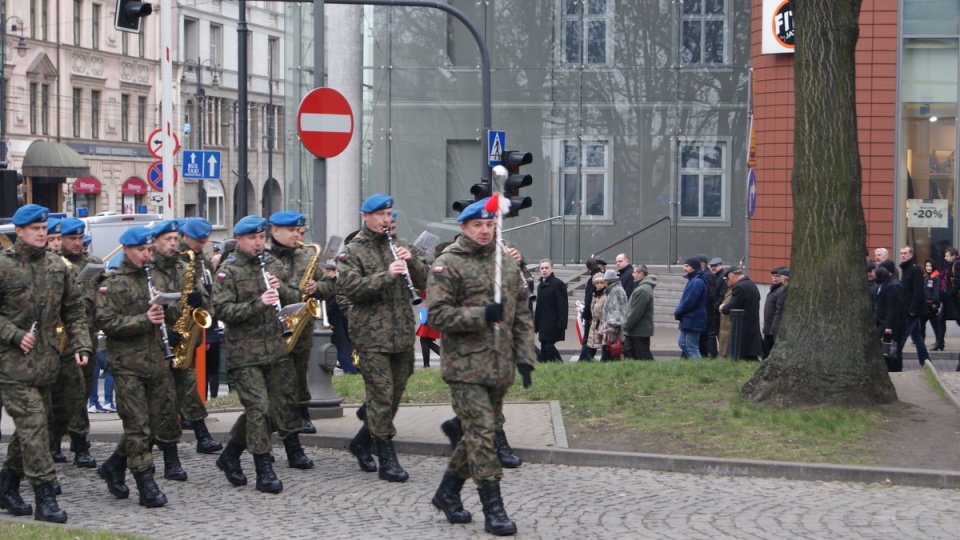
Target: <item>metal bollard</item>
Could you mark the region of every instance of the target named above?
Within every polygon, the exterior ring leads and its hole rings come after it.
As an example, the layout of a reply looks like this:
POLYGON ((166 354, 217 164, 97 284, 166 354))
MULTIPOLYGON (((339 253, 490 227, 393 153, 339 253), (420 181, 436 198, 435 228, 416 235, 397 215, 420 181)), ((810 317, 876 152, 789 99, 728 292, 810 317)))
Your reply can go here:
POLYGON ((746 311, 742 309, 730 309, 731 323, 731 338, 730 349, 733 360, 740 360, 743 320, 746 311))
POLYGON ((332 331, 328 329, 324 329, 317 325, 314 330, 313 337, 313 344, 308 365, 307 381, 311 396, 311 401, 307 404, 311 418, 337 418, 343 416, 342 398, 338 396, 332 386, 332 376, 337 363, 337 354, 336 347, 331 343, 332 331))

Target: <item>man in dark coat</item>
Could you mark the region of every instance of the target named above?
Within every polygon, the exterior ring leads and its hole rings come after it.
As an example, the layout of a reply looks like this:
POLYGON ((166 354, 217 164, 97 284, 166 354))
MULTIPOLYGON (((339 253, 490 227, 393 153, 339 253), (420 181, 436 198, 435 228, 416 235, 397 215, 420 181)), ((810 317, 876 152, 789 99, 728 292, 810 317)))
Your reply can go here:
POLYGON ((635 286, 633 275, 633 267, 629 258, 625 253, 621 253, 616 256, 615 262, 619 278, 626 294, 628 298, 630 298, 635 286))
POLYGON ((723 259, 716 257, 709 261, 708 267, 702 272, 708 287, 707 324, 705 331, 701 334, 700 347, 702 356, 713 358, 718 357, 718 340, 720 321, 718 309, 722 299, 721 285, 725 286, 725 275, 723 269, 723 259))
POLYGON ((720 311, 725 314, 730 314, 733 309, 744 309, 744 314, 741 320, 739 359, 758 360, 763 352, 759 317, 760 301, 759 289, 744 273, 743 269, 739 267, 733 267, 727 274, 728 287, 731 287, 732 294, 730 303, 720 305, 720 311))
POLYGON ((691 359, 702 359, 699 349, 699 341, 700 335, 706 328, 707 315, 706 315, 708 295, 705 283, 701 278, 702 271, 698 257, 691 257, 684 262, 683 269, 687 283, 684 288, 681 298, 674 314, 675 319, 679 322, 679 328, 678 345, 681 349, 683 357, 691 359))
POLYGON ((595 350, 587 346, 587 335, 592 319, 592 314, 590 308, 591 303, 596 289, 593 283, 593 276, 601 271, 596 259, 590 258, 585 263, 588 274, 586 281, 582 315, 583 325, 583 339, 581 351, 578 361, 591 360, 595 355, 595 350))
POLYGON ((917 350, 918 360, 922 367, 930 357, 923 338, 923 329, 921 325, 923 311, 927 309, 925 303, 923 272, 916 263, 913 248, 905 245, 900 251, 901 282, 904 294, 901 311, 905 314, 905 329, 898 342, 898 350, 902 359, 902 351, 908 336, 911 338, 917 350))
POLYGON ((789 280, 789 267, 779 267, 771 271, 772 281, 764 306, 763 337, 763 350, 764 358, 769 356, 780 328, 789 280))
MULTIPOLYGON (((878 286, 876 320, 878 333, 882 341, 889 342, 889 341, 898 342, 903 333, 904 325, 904 319, 902 310, 903 296, 903 288, 895 273, 889 271, 888 266, 892 266, 892 262, 885 260, 875 272, 876 280, 878 286)), ((884 356, 889 371, 894 372, 902 371, 902 357, 898 353, 893 357, 884 356)))
POLYGON ((564 341, 568 315, 568 295, 565 283, 554 275, 552 261, 543 258, 540 262, 541 278, 537 293, 537 302, 534 317, 534 324, 535 330, 539 335, 541 346, 542 361, 555 361, 562 362, 562 358, 556 347, 556 341, 564 341))

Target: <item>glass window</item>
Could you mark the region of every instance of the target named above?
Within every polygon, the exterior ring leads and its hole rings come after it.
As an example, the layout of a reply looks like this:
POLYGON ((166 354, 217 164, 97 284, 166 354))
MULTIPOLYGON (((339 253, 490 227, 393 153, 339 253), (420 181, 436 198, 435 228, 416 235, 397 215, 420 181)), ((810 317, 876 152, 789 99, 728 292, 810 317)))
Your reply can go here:
POLYGON ((49 135, 49 108, 50 88, 50 84, 42 84, 40 90, 40 129, 42 135, 49 135))
POLYGON ((562 30, 562 46, 563 62, 569 64, 578 64, 601 65, 612 63, 614 36, 609 35, 614 27, 613 21, 614 11, 612 3, 605 0, 586 0, 585 6, 576 0, 565 0, 563 11, 562 30))
POLYGON ((724 202, 726 170, 725 143, 691 142, 682 142, 680 149, 680 218, 693 218, 724 219, 724 202))
POLYGON ((146 138, 146 97, 142 96, 138 96, 137 101, 137 126, 138 142, 145 142, 146 138))
POLYGON ((73 43, 76 47, 81 45, 82 30, 83 0, 74 0, 74 9, 73 32, 73 43))
POLYGON ((48 27, 49 23, 48 14, 48 0, 40 0, 40 39, 44 40, 48 40, 48 27))
POLYGON ((725 0, 683 0, 681 8, 682 27, 681 36, 681 59, 683 64, 721 64, 726 63, 726 39, 727 15, 725 7, 725 0))
POLYGON ((128 32, 120 32, 121 49, 122 55, 129 55, 129 49, 128 32))
POLYGON ((576 141, 563 141, 563 167, 561 172, 563 201, 563 215, 568 216, 575 216, 579 210, 582 216, 598 219, 610 219, 609 198, 611 167, 609 162, 610 144, 605 140, 587 140, 580 144, 576 141), (582 204, 578 204, 578 197, 581 197, 582 204))
POLYGON ((209 58, 214 61, 215 64, 220 65, 222 64, 222 25, 210 24, 209 43, 210 49, 209 54, 209 58))
POLYGON ((955 35, 960 33, 960 4, 955 0, 902 0, 903 35, 923 35, 927 36, 940 35, 955 35))
POLYGON ((224 203, 224 191, 222 185, 219 181, 208 182, 205 186, 205 190, 207 197, 206 217, 211 224, 215 226, 223 226, 225 210, 224 203))
POLYGON ((81 137, 81 121, 82 99, 82 89, 78 88, 74 88, 72 93, 73 97, 72 118, 73 122, 73 137, 77 138, 81 137))
POLYGON ((29 86, 29 125, 31 134, 37 134, 37 124, 38 100, 38 83, 31 82, 29 86))
POLYGON ((121 141, 129 141, 129 118, 130 94, 121 94, 121 101, 120 119, 121 127, 121 141))
POLYGON ((91 126, 91 138, 98 139, 99 137, 100 107, 100 100, 101 92, 97 90, 91 90, 91 114, 90 118, 91 126))
MULTIPOLYGON (((38 0, 30 0, 29 8, 30 20, 30 37, 36 39, 38 36, 38 29, 40 25, 39 21, 38 12, 38 8, 37 4, 38 0)), ((3 22, 6 24, 6 21, 3 22)))
POLYGON ((100 21, 101 5, 97 4, 92 4, 91 29, 91 47, 94 49, 99 49, 100 31, 100 21))
POLYGON ((77 211, 81 209, 87 209, 87 216, 94 216, 97 212, 97 201, 99 197, 99 194, 91 193, 74 193, 74 210, 75 216, 78 212, 77 211))

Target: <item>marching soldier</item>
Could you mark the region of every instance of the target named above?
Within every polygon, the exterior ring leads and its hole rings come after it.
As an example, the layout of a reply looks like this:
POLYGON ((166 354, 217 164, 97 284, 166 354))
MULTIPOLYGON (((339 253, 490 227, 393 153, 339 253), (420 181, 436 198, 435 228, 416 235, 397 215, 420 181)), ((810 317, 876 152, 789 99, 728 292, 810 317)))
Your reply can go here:
MULTIPOLYGON (((58 391, 54 392, 54 439, 58 445, 64 434, 69 434, 71 441, 70 450, 75 453, 74 464, 80 468, 96 468, 96 460, 89 454, 90 444, 87 438, 91 429, 86 404, 95 382, 93 377, 94 360, 78 368, 68 365, 69 357, 65 357, 58 383, 61 391, 67 391, 77 402, 57 397, 58 391)), ((74 278, 89 264, 102 264, 101 259, 84 251, 85 223, 76 217, 67 217, 60 223, 61 239, 59 254, 69 262, 74 278)), ((96 349, 97 339, 97 332, 94 318, 95 304, 94 296, 97 288, 96 280, 87 280, 77 285, 86 311, 86 323, 92 344, 96 349)))
POLYGON ((123 256, 117 269, 113 269, 101 280, 96 299, 96 324, 107 336, 108 366, 114 377, 117 411, 123 423, 124 433, 114 452, 98 469, 110 492, 117 498, 125 498, 130 494, 125 482, 125 470, 128 466, 134 477, 139 493, 139 504, 149 508, 166 505, 167 499, 153 478, 153 457, 150 449, 153 442, 164 448, 171 444, 174 451, 182 433, 177 418, 175 385, 166 355, 162 327, 165 313, 161 304, 153 303, 152 278, 148 268, 155 238, 152 230, 136 225, 120 235, 123 256))
MULTIPOLYGON (((302 214, 292 211, 280 211, 271 215, 269 219, 271 230, 267 251, 277 259, 285 268, 290 279, 288 285, 300 291, 301 297, 298 302, 305 296, 314 298, 318 301, 324 301, 332 295, 335 283, 332 278, 325 276, 319 260, 304 290, 299 290, 299 285, 312 259, 321 255, 313 250, 299 248, 298 243, 302 242, 307 220, 302 214)), ((308 366, 313 340, 313 325, 302 333, 294 349, 289 353, 296 371, 296 397, 303 426, 302 433, 312 434, 318 432, 311 420, 308 407, 311 397, 307 381, 308 366)))
POLYGON ((263 252, 266 241, 266 220, 258 216, 245 216, 234 225, 237 249, 218 269, 213 290, 213 307, 226 326, 225 337, 228 347, 227 366, 244 409, 231 430, 229 442, 216 462, 231 484, 242 487, 247 481, 238 459, 245 448, 254 455, 257 491, 279 493, 283 488, 273 469, 271 461, 271 433, 276 430, 284 443, 290 468, 311 469, 314 464, 304 453, 299 440, 302 425, 297 412, 296 396, 290 390, 295 384, 296 375, 283 338, 283 324, 278 318, 278 305, 299 302, 299 292, 287 285, 291 278, 275 257, 263 252))
POLYGON ((392 482, 402 482, 408 479, 408 474, 398 462, 392 440, 396 433, 393 421, 408 380, 414 369, 414 347, 416 322, 411 304, 411 297, 403 275, 408 273, 414 287, 421 289, 426 285, 427 267, 424 262, 412 256, 408 242, 395 239, 396 253, 392 250, 386 231, 391 227, 393 199, 385 194, 377 194, 368 198, 360 208, 364 226, 338 257, 338 284, 342 295, 349 303, 350 334, 360 361, 366 392, 366 422, 350 444, 350 451, 355 455, 362 470, 369 472, 378 471, 379 478, 392 482), (371 441, 378 454, 379 470, 370 454, 371 441))
POLYGON ((514 381, 515 369, 520 370, 525 386, 529 386, 534 362, 533 327, 523 282, 518 272, 502 271, 502 303, 494 303, 495 248, 495 214, 485 211, 486 198, 468 206, 458 218, 463 234, 435 260, 429 283, 431 325, 443 333, 441 376, 451 389, 453 407, 463 426, 464 435, 456 446, 432 503, 444 513, 450 523, 469 523, 473 517, 463 507, 459 494, 466 479, 471 477, 477 485, 485 519, 485 531, 497 535, 516 535, 517 528, 504 511, 499 482, 503 475, 495 446, 495 430, 505 394, 514 381), (500 327, 498 341, 494 341, 494 326, 500 327))
POLYGON ((74 361, 79 364, 86 363, 93 351, 85 323, 85 311, 72 276, 63 260, 46 250, 48 209, 31 203, 17 210, 12 219, 17 240, 13 246, 0 253, 0 397, 16 427, 0 476, 0 507, 17 516, 29 515, 34 510, 19 495, 20 480, 25 476, 34 489, 36 509, 34 516, 37 520, 65 523, 68 515, 58 507, 54 490, 56 475, 50 451, 48 416, 51 407, 49 388, 56 378, 60 365, 60 350, 55 328, 61 320, 68 337, 66 349, 73 352, 74 361))
POLYGON ((55 218, 52 219, 48 219, 47 226, 47 250, 55 254, 59 254, 61 247, 62 240, 61 227, 61 219, 55 218))
MULTIPOLYGON (((178 249, 180 226, 176 220, 167 220, 156 224, 152 229, 156 236, 152 258, 155 269, 153 275, 154 285, 159 291, 172 293, 181 292, 185 285, 184 281, 189 262, 181 261, 178 249)), ((197 441, 197 452, 207 454, 222 450, 223 445, 212 438, 205 423, 208 413, 200 398, 195 368, 192 363, 182 369, 172 369, 177 395, 178 411, 194 431, 197 441)), ((194 308, 208 307, 209 297, 201 282, 202 267, 196 264, 192 289, 186 300, 189 307, 194 308)), ((182 337, 173 329, 175 324, 182 314, 181 303, 168 305, 165 314, 171 348, 179 345, 182 337)), ((161 445, 165 460, 165 478, 186 480, 186 475, 178 463, 171 463, 176 457, 176 449, 161 445), (179 478, 170 478, 170 474, 179 478)))

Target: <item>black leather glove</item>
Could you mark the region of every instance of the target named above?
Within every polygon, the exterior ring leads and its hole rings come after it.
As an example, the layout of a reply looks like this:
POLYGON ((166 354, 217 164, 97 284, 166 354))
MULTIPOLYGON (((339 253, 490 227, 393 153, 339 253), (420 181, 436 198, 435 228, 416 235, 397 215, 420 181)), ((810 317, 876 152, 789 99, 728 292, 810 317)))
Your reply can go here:
POLYGON ((172 330, 168 330, 168 341, 171 348, 176 347, 182 342, 182 337, 179 333, 172 330))
POLYGON ((524 388, 529 388, 532 384, 532 373, 534 369, 533 365, 527 364, 518 364, 517 368, 521 375, 522 379, 522 384, 524 388))
POLYGON ((677 315, 675 314, 674 316, 675 320, 680 321, 682 320, 682 315, 677 315))
POLYGON ((187 295, 187 303, 189 307, 196 308, 200 307, 202 304, 202 293, 198 290, 194 290, 187 295))
POLYGON ((485 306, 485 310, 484 314, 486 322, 491 323, 498 322, 503 320, 503 305, 498 303, 493 303, 485 306))

